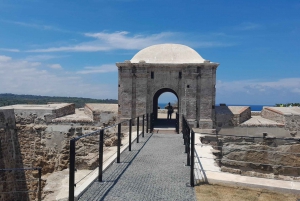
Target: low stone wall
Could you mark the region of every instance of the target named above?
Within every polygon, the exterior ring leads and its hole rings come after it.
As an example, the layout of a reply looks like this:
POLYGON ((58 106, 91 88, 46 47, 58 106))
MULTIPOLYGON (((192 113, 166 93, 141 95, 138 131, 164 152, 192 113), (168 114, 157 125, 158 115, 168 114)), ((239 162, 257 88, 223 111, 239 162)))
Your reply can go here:
POLYGON ((116 104, 94 104, 90 103, 85 105, 84 112, 86 115, 93 119, 94 123, 94 125, 100 126, 104 126, 112 124, 116 122, 118 113, 118 105, 116 104))
POLYGON ((235 116, 237 124, 238 125, 239 125, 244 122, 250 119, 251 117, 251 108, 249 107, 247 107, 242 109, 238 112, 241 114, 235 115, 235 116))
POLYGON ((261 116, 264 118, 272 120, 278 123, 285 124, 285 121, 284 114, 278 111, 271 109, 273 108, 268 108, 267 107, 263 108, 263 109, 261 113, 261 116))
POLYGON ((251 118, 251 111, 250 107, 236 106, 216 106, 215 110, 216 112, 215 116, 216 118, 216 126, 217 130, 220 130, 222 128, 234 127, 237 126, 251 118))
POLYGON ((222 171, 247 176, 251 176, 267 178, 272 178, 286 180, 300 180, 300 141, 296 138, 277 139, 275 138, 266 136, 265 138, 239 137, 227 137, 218 135, 218 138, 214 136, 201 137, 201 143, 212 145, 215 150, 213 152, 217 157, 216 163, 220 166, 222 171))
POLYGON ((281 145, 278 145, 278 140, 267 138, 259 143, 251 142, 251 139, 245 140, 238 142, 233 142, 231 139, 229 142, 223 143, 221 161, 221 166, 223 171, 234 172, 238 173, 242 175, 263 177, 268 178, 274 178, 288 180, 300 180, 300 170, 296 167, 300 167, 300 159, 299 155, 300 151, 300 144, 292 144, 295 142, 289 142, 288 140, 285 142, 281 142, 281 145))
POLYGON ((67 104, 63 107, 58 108, 53 111, 54 115, 55 113, 55 118, 56 118, 72 114, 76 113, 75 112, 75 105, 74 103, 71 103, 67 104))
POLYGON ((264 108, 262 112, 262 117, 275 121, 284 125, 285 130, 289 131, 289 134, 292 136, 296 136, 300 134, 300 115, 296 113, 283 113, 272 108, 264 108))

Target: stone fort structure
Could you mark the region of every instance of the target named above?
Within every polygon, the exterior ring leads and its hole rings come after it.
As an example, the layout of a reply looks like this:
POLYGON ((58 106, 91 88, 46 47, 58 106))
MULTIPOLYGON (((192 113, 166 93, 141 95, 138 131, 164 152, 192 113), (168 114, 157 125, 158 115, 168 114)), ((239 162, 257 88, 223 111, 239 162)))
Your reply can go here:
POLYGON ((158 99, 160 95, 166 92, 171 92, 178 98, 178 112, 185 115, 188 121, 192 126, 207 129, 212 129, 215 116, 215 97, 216 71, 219 64, 211 62, 202 58, 197 52, 188 46, 177 44, 160 44, 148 47, 138 52, 130 61, 126 61, 121 63, 117 63, 119 80, 118 91, 119 108, 118 112, 119 116, 119 120, 129 119, 147 113, 154 113, 155 118, 157 118, 158 99))

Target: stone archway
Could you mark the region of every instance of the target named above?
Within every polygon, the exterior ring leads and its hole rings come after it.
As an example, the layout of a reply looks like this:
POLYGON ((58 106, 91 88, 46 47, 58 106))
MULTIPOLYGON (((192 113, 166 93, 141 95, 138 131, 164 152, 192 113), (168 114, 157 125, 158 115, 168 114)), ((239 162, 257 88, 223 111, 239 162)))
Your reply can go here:
POLYGON ((161 95, 166 92, 170 92, 174 94, 177 98, 178 104, 178 112, 179 110, 179 105, 180 105, 177 93, 173 90, 168 88, 163 88, 159 90, 158 90, 153 97, 153 111, 152 111, 154 115, 154 118, 157 119, 158 103, 158 99, 160 96, 161 95))
POLYGON ((216 70, 219 64, 205 60, 193 49, 184 45, 174 44, 162 44, 160 45, 154 45, 141 50, 130 60, 120 63, 116 63, 118 70, 119 83, 118 88, 118 97, 119 105, 118 116, 119 120, 124 120, 136 117, 146 113, 151 113, 157 109, 157 99, 161 93, 169 91, 175 94, 178 100, 179 114, 184 114, 190 125, 194 126, 196 125, 200 128, 212 129, 215 118, 215 96, 216 70))

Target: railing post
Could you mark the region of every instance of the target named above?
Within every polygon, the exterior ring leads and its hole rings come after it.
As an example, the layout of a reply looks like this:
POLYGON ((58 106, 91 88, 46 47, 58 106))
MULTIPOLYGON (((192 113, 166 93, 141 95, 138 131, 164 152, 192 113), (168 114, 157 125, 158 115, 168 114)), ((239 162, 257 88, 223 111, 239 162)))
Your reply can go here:
POLYGON ((182 113, 182 128, 183 138, 184 140, 184 132, 185 128, 184 121, 184 115, 182 113))
POLYGON ((187 166, 190 166, 190 130, 188 127, 187 132, 187 143, 186 141, 187 147, 187 166))
POLYGON ((137 143, 139 143, 139 117, 137 117, 137 143))
POLYGON ((75 182, 75 145, 76 141, 73 139, 71 140, 70 141, 70 156, 69 173, 69 201, 74 201, 75 182))
POLYGON ((39 177, 38 184, 38 201, 41 201, 41 193, 42 189, 41 184, 41 177, 42 175, 41 170, 43 169, 39 168, 38 169, 38 173, 39 177))
POLYGON ((129 122, 129 151, 131 151, 131 147, 132 135, 132 119, 130 119, 129 122))
POLYGON ((154 126, 154 113, 151 113, 151 118, 150 116, 151 119, 150 132, 153 132, 154 126))
POLYGON ((146 116, 146 133, 148 133, 148 130, 149 126, 148 128, 149 124, 149 113, 147 113, 146 116))
POLYGON ((104 129, 102 129, 101 131, 100 129, 99 142, 99 160, 98 175, 98 181, 101 182, 102 182, 103 170, 103 147, 104 139, 103 141, 104 135, 104 129))
POLYGON ((192 129, 191 136, 191 167, 190 172, 191 170, 190 175, 190 183, 191 187, 194 187, 194 154, 195 148, 194 150, 195 146, 194 148, 195 142, 195 134, 193 130, 192 129))
POLYGON ((179 135, 179 115, 180 114, 176 113, 176 131, 179 135))
POLYGON ((119 123, 118 126, 118 135, 117 150, 117 163, 120 163, 120 153, 121 139, 121 123, 119 123))
POLYGON ((142 137, 144 137, 144 133, 145 129, 144 130, 145 125, 144 127, 145 121, 145 115, 143 115, 142 128, 142 137))

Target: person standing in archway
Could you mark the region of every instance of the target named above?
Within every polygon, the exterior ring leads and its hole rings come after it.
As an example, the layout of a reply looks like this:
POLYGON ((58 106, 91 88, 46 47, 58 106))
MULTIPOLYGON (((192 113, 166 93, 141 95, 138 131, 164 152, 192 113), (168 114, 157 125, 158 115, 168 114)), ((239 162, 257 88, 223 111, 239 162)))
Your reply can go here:
POLYGON ((167 113, 168 111, 167 115, 167 119, 171 119, 172 114, 173 112, 173 108, 170 103, 169 101, 168 105, 168 109, 167 113))

